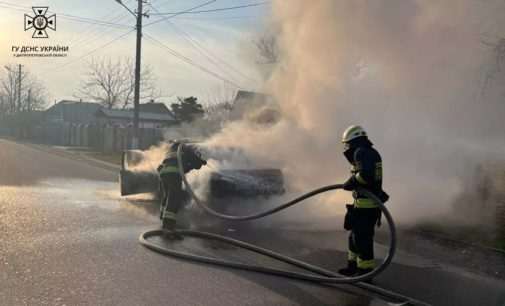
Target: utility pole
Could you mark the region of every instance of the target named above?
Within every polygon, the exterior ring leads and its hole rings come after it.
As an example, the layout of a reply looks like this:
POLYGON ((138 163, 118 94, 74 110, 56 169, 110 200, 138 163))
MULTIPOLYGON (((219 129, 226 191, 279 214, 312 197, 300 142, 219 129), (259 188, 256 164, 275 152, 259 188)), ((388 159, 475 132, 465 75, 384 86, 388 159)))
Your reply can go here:
POLYGON ((134 102, 134 115, 133 122, 134 130, 132 142, 132 149, 139 149, 139 115, 140 93, 140 88, 141 66, 141 54, 142 32, 143 6, 143 0, 138 0, 137 18, 136 31, 136 52, 135 75, 134 102))
POLYGON ((137 11, 136 13, 131 10, 120 0, 114 0, 117 2, 130 12, 136 19, 136 54, 135 71, 134 94, 134 101, 133 136, 131 145, 131 149, 138 149, 139 145, 139 115, 140 93, 141 62, 141 54, 142 32, 142 20, 144 16, 143 10, 143 6, 144 0, 137 0, 138 4, 137 11))
POLYGON ((28 91, 27 104, 27 111, 30 112, 31 110, 31 87, 28 91))
POLYGON ((21 109, 21 91, 22 73, 22 66, 20 63, 18 66, 18 86, 17 98, 18 102, 17 109, 18 113, 21 109))

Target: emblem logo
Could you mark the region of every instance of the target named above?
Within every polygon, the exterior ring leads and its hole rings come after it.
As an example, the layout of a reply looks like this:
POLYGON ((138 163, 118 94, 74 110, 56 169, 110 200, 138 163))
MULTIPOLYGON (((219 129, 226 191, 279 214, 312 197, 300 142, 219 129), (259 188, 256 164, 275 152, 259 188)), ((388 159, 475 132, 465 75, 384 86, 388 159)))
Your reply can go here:
POLYGON ((24 29, 25 31, 29 30, 33 28, 34 30, 32 38, 47 38, 49 37, 46 30, 48 28, 56 32, 56 13, 50 16, 46 16, 47 10, 48 12, 48 7, 32 7, 32 9, 35 14, 33 17, 29 15, 25 14, 24 17, 24 29))

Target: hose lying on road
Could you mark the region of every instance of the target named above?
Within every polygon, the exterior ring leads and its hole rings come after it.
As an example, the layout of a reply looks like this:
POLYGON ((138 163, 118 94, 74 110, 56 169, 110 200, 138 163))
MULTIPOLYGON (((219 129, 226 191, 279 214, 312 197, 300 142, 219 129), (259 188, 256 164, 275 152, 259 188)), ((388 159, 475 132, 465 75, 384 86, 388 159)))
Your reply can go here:
MULTIPOLYGON (((412 299, 403 296, 375 286, 361 282, 371 279, 383 271, 392 261, 396 248, 396 235, 395 224, 389 211, 375 195, 365 190, 359 190, 375 201, 382 212, 389 226, 390 238, 388 252, 382 263, 369 273, 360 276, 344 277, 335 273, 269 250, 234 239, 215 234, 190 230, 178 230, 177 232, 183 235, 215 240, 220 241, 259 253, 304 269, 320 275, 295 272, 235 262, 177 251, 152 243, 147 239, 150 237, 163 235, 163 230, 154 230, 143 233, 139 239, 141 244, 154 251, 167 255, 185 259, 239 269, 313 282, 331 284, 354 284, 362 288, 393 298, 412 301, 412 299)), ((242 216, 228 215, 215 211, 198 198, 188 182, 183 169, 182 150, 183 145, 179 145, 177 153, 179 171, 187 191, 198 206, 210 214, 219 218, 238 221, 252 220, 268 216, 292 206, 318 194, 343 188, 342 184, 330 185, 314 190, 286 203, 259 213, 242 216)))
MULTIPOLYGON (((265 267, 230 261, 222 259, 204 256, 173 250, 149 241, 149 238, 163 235, 164 231, 160 229, 144 232, 139 238, 140 243, 147 248, 159 253, 173 257, 203 263, 216 265, 260 273, 322 284, 334 284, 333 280, 338 278, 343 280, 342 276, 336 273, 307 263, 242 241, 216 234, 199 231, 187 230, 177 230, 178 233, 184 236, 200 238, 219 241, 258 253, 309 271, 315 274, 306 274, 265 267)), ((430 306, 429 304, 416 300, 412 298, 368 283, 360 282, 353 282, 349 284, 357 287, 398 301, 407 302, 411 305, 430 306)))

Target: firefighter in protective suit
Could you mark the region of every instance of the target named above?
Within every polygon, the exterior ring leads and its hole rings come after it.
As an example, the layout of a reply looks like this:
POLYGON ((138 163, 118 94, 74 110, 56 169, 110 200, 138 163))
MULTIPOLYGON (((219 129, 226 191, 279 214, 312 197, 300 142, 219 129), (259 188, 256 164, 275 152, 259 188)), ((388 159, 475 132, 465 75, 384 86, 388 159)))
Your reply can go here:
MULTIPOLYGON (((184 204, 186 198, 186 194, 182 188, 182 179, 178 167, 177 151, 181 143, 177 141, 173 141, 170 146, 169 150, 162 163, 158 168, 160 179, 161 198, 160 213, 160 217, 162 221, 162 228, 165 232, 165 237, 169 239, 182 239, 182 237, 175 232, 176 224, 176 217, 178 212, 184 204)), ((192 170, 197 170, 207 163, 200 155, 196 149, 190 146, 184 146, 182 149, 182 156, 184 172, 187 173, 192 170)))
POLYGON ((380 154, 375 150, 364 129, 359 126, 350 126, 343 134, 342 142, 344 143, 345 147, 344 155, 351 165, 351 176, 344 184, 343 189, 353 192, 354 204, 347 204, 347 213, 345 217, 344 228, 351 231, 349 236, 348 247, 348 263, 347 267, 339 270, 339 273, 348 276, 356 276, 365 274, 373 270, 376 265, 374 257, 373 239, 376 225, 380 225, 381 212, 376 203, 371 199, 359 192, 358 187, 373 193, 383 202, 387 201, 389 197, 382 189, 382 162, 380 154))

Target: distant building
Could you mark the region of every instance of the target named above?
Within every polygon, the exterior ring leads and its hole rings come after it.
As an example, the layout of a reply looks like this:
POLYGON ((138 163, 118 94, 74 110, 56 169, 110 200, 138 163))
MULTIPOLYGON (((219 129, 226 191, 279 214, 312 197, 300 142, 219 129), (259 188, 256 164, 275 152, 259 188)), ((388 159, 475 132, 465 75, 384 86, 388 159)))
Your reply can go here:
MULTIPOLYGON (((111 110, 102 108, 96 111, 95 115, 97 119, 100 124, 121 127, 128 127, 133 126, 133 118, 134 114, 133 110, 111 110)), ((177 124, 178 122, 170 112, 157 113, 141 111, 139 114, 139 128, 162 128, 171 126, 177 124)), ((151 108, 155 108, 151 106, 151 108)))
MULTIPOLYGON (((133 109, 121 110, 110 110, 103 107, 99 103, 66 100, 62 100, 45 111, 45 121, 51 123, 91 124, 95 124, 125 127, 133 125, 133 109)), ((140 104, 139 123, 139 128, 158 128, 170 126, 177 123, 174 116, 165 104, 161 103, 149 102, 151 103, 140 104)))
POLYGON ((164 103, 148 102, 149 103, 140 104, 139 107, 139 111, 142 112, 148 113, 165 114, 169 114, 173 116, 173 114, 172 113, 164 103))
POLYGON ((238 90, 236 94, 234 101, 234 103, 238 103, 252 101, 264 102, 268 102, 272 100, 271 96, 266 94, 255 92, 242 90, 238 90))
POLYGON ((239 90, 236 95, 232 103, 230 117, 231 120, 241 120, 246 119, 261 124, 272 124, 278 122, 281 116, 279 107, 272 96, 266 94, 255 92, 239 90))
POLYGON ((103 106, 97 103, 63 100, 48 108, 45 112, 45 120, 49 122, 56 123, 63 123, 88 124, 92 123, 96 121, 95 113, 103 106))

